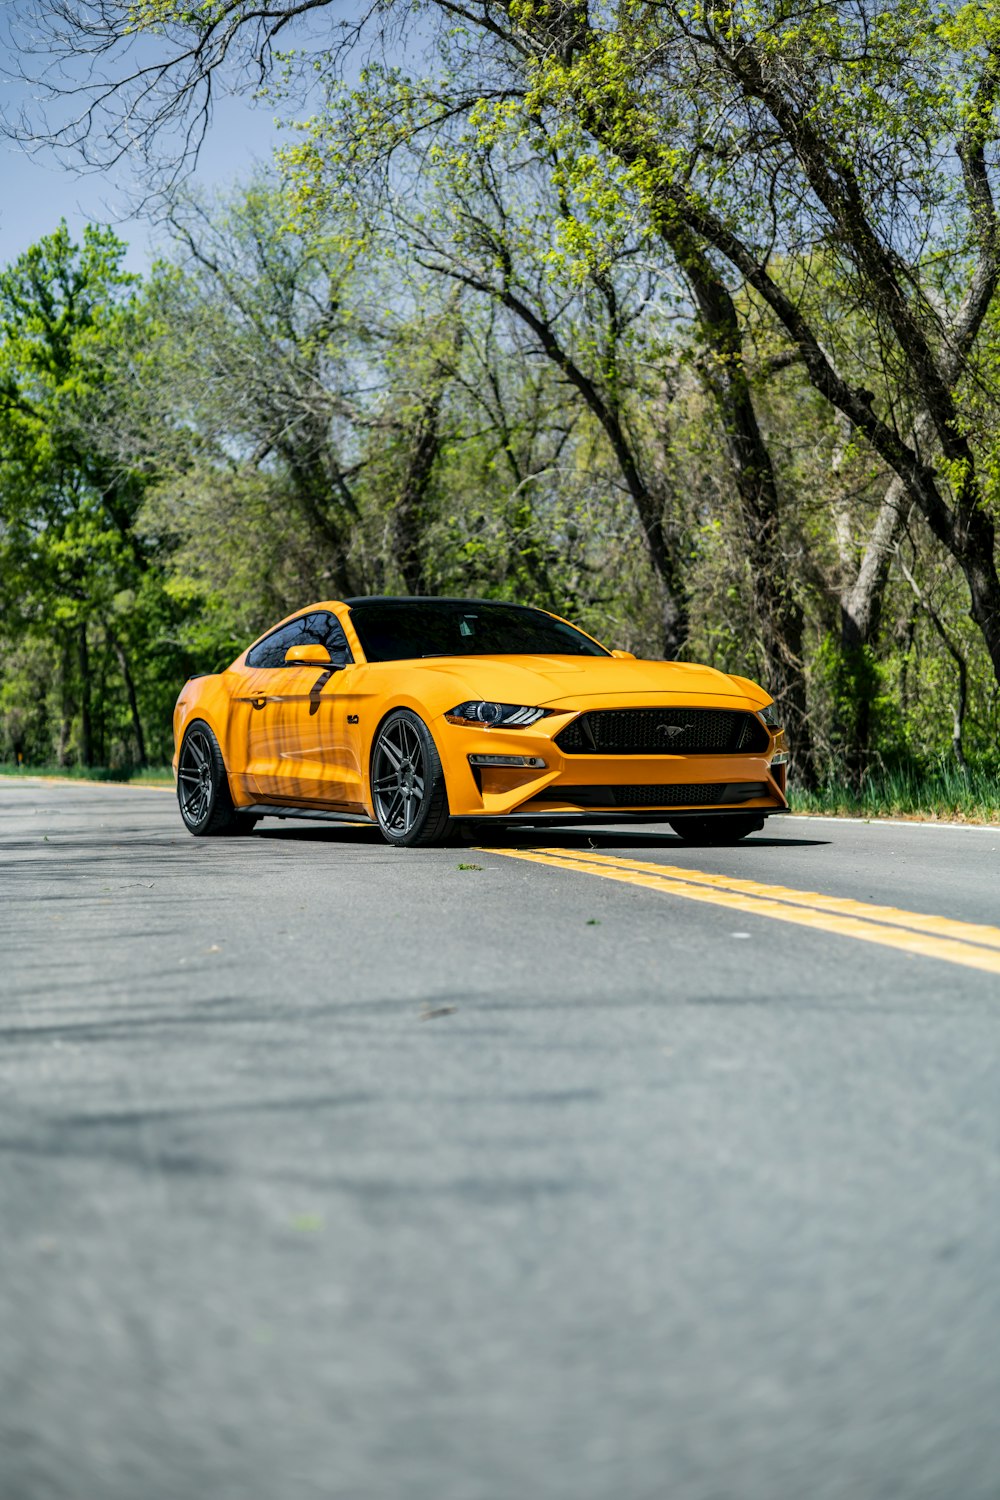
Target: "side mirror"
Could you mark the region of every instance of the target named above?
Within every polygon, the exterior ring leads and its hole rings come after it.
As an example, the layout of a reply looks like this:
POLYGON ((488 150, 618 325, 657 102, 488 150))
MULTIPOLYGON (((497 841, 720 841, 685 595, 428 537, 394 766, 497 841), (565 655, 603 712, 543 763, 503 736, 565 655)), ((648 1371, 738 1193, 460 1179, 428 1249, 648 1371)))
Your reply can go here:
POLYGON ((284 661, 285 665, 332 665, 332 660, 329 650, 321 644, 307 644, 290 647, 285 654, 284 661))
POLYGON ((616 659, 629 660, 636 660, 634 653, 624 650, 616 649, 611 651, 611 656, 616 659))

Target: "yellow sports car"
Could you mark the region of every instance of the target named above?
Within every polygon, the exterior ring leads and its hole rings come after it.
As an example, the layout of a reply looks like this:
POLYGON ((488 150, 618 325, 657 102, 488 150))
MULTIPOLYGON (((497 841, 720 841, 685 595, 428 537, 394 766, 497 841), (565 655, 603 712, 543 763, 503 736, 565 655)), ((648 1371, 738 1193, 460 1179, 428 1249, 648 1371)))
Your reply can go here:
POLYGON ((694 664, 636 659, 626 651, 610 651, 571 624, 537 608, 481 600, 373 597, 314 604, 269 630, 222 672, 190 678, 174 708, 175 770, 181 816, 195 835, 249 831, 262 816, 350 819, 377 824, 387 842, 401 846, 435 845, 474 822, 526 824, 662 820, 691 842, 729 844, 762 827, 765 816, 785 811, 786 742, 771 698, 751 681, 694 664))

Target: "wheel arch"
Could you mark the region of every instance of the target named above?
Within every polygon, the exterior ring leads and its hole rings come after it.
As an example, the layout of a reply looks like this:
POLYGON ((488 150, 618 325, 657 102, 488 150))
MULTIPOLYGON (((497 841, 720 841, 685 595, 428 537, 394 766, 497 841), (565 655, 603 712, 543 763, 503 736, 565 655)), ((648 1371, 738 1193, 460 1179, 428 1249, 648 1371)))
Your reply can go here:
POLYGON ((414 699, 400 697, 382 710, 369 738, 365 760, 365 792, 369 802, 369 810, 374 814, 371 780, 374 753, 379 734, 384 724, 394 713, 404 710, 414 714, 424 725, 436 748, 446 782, 445 759, 441 752, 441 747, 425 708, 414 699))
POLYGON ((241 818, 232 798, 228 771, 218 738, 208 720, 196 714, 191 714, 185 723, 177 751, 177 797, 182 819, 191 834, 200 836, 249 831, 256 820, 241 818), (200 739, 202 750, 195 748, 187 755, 186 747, 200 739), (188 784, 193 781, 195 785, 192 793, 188 784))
POLYGON ((191 723, 201 719, 212 732, 219 746, 232 792, 231 745, 233 679, 227 672, 187 680, 181 690, 175 705, 173 718, 174 744, 174 771, 184 737, 191 723))
POLYGON ((225 731, 220 732, 220 728, 211 712, 206 712, 204 704, 195 704, 177 727, 175 751, 173 767, 176 779, 181 751, 186 737, 193 727, 202 724, 211 731, 218 745, 231 802, 235 808, 238 804, 234 792, 232 774, 227 757, 227 737, 225 731))

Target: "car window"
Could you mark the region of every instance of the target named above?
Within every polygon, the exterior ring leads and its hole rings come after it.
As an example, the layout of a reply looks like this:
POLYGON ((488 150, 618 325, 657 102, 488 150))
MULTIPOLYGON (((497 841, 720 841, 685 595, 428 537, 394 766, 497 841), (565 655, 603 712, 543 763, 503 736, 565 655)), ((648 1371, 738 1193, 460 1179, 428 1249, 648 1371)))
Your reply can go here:
POLYGON ((351 618, 368 661, 373 662, 418 658, 439 655, 570 655, 607 656, 606 650, 577 630, 536 609, 524 606, 459 600, 372 600, 351 604, 351 618))
POLYGON ((267 668, 284 667, 286 652, 295 645, 320 644, 326 646, 335 665, 345 665, 353 660, 343 629, 335 616, 326 611, 315 611, 299 617, 271 633, 249 651, 246 663, 248 667, 267 668))

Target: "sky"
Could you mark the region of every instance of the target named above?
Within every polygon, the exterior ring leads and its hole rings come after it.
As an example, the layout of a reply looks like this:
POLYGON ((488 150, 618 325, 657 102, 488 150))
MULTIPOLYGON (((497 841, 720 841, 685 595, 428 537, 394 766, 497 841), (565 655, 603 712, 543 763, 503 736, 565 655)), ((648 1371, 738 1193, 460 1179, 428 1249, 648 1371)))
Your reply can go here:
MULTIPOLYGON (((145 218, 136 218, 131 208, 142 196, 142 184, 127 161, 111 172, 82 172, 59 162, 50 151, 32 154, 0 132, 0 265, 8 264, 40 237, 53 231, 63 217, 76 236, 87 222, 110 223, 130 247, 128 267, 141 272, 148 268, 164 240, 145 218)), ((236 78, 217 77, 212 122, 191 181, 205 189, 224 189, 251 174, 255 166, 268 163, 278 142, 289 137, 277 128, 274 102, 255 102, 248 84, 241 93, 220 94, 220 88, 238 86, 236 78)), ((35 16, 45 10, 40 0, 0 0, 0 119, 13 123, 25 111, 34 124, 42 119, 42 106, 32 97, 37 92, 18 78, 21 67, 36 71, 46 64, 30 53, 35 16)), ((336 6, 321 14, 324 22, 288 34, 288 44, 329 41, 330 26, 339 12, 336 6)), ((90 82, 89 61, 82 57, 70 64, 66 77, 74 84, 90 82)), ((146 37, 137 42, 147 61, 163 43, 146 37)), ((305 103, 299 111, 286 101, 281 108, 294 117, 312 112, 305 103)))
MULTIPOLYGON (((159 237, 149 222, 131 216, 129 210, 139 185, 127 168, 110 175, 102 173, 81 174, 43 157, 28 155, 22 147, 0 140, 0 265, 7 265, 34 242, 55 229, 62 217, 76 236, 87 222, 111 223, 120 237, 129 244, 128 269, 144 272, 155 257, 159 237)), ((230 97, 216 106, 213 124, 204 145, 193 181, 206 189, 223 188, 250 174, 254 166, 268 161, 281 136, 275 124, 273 108, 230 97)))
MULTIPOLYGON (((88 222, 109 223, 129 246, 128 269, 146 272, 167 240, 145 217, 136 217, 131 209, 142 197, 142 185, 128 161, 110 173, 77 171, 46 153, 30 154, 0 130, 0 266, 5 266, 64 219, 76 237, 88 222)), ((213 118, 190 182, 207 191, 228 189, 271 161, 275 148, 293 137, 277 125, 274 101, 255 101, 250 82, 240 88, 237 73, 215 76, 213 118)), ((45 49, 31 58, 32 39, 38 37, 36 18, 46 13, 48 0, 0 0, 0 122, 13 121, 25 111, 34 123, 41 120, 42 107, 33 100, 33 90, 20 80, 19 72, 44 67, 45 49)), ((281 46, 303 49, 307 56, 330 43, 345 19, 356 19, 358 0, 333 0, 332 4, 303 17, 282 34, 281 46)), ((406 37, 389 35, 384 60, 418 68, 432 33, 420 16, 408 11, 406 37)), ((376 51, 363 45, 347 56, 341 76, 350 87, 358 83, 361 67, 376 51)), ((64 74, 72 84, 88 83, 92 77, 89 59, 75 57, 64 74)), ((318 100, 305 98, 298 109, 290 99, 281 101, 285 117, 306 118, 314 112, 318 100)), ((150 36, 134 42, 147 62, 166 44, 150 36)))

